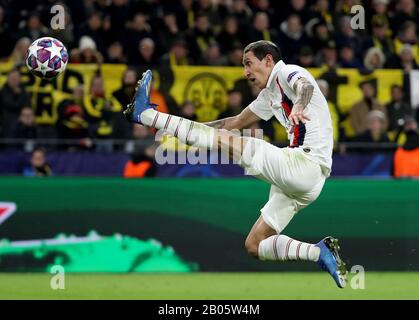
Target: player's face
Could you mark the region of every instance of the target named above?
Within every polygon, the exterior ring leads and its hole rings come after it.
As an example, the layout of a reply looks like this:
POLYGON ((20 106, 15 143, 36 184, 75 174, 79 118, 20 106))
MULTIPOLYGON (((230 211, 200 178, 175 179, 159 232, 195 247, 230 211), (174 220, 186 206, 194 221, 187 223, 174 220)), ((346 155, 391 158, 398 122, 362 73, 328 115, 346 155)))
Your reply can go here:
POLYGON ((243 57, 244 75, 252 84, 261 89, 265 88, 270 74, 274 65, 272 59, 270 55, 265 56, 261 61, 255 56, 253 52, 249 51, 249 52, 245 53, 243 57))

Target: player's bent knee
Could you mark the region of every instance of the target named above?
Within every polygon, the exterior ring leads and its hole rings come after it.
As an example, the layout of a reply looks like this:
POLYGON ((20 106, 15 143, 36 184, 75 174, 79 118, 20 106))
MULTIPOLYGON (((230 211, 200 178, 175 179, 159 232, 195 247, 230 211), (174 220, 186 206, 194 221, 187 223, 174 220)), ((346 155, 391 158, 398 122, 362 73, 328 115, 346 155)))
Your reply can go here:
POLYGON ((255 241, 255 239, 252 239, 248 237, 245 242, 245 247, 249 255, 253 256, 254 258, 258 258, 258 253, 259 241, 255 241))

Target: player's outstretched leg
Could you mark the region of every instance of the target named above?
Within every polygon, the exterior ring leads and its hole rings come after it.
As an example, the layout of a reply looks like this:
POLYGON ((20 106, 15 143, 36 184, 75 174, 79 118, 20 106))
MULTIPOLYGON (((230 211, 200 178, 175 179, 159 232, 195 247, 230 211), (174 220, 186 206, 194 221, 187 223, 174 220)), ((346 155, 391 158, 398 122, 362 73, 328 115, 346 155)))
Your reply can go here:
POLYGON ((339 255, 340 248, 336 239, 331 237, 327 237, 316 244, 314 244, 298 241, 280 233, 288 224, 292 220, 293 213, 286 214, 286 211, 282 211, 281 219, 280 219, 276 230, 267 225, 262 216, 256 221, 248 235, 245 245, 248 252, 253 256, 263 261, 267 260, 272 261, 287 261, 294 260, 315 262, 332 276, 338 287, 343 288, 346 283, 346 270, 345 265, 339 255))
POLYGON ((202 147, 211 149, 213 145, 215 130, 214 128, 183 118, 164 113, 159 112, 154 109, 155 105, 150 102, 150 95, 152 76, 152 72, 148 69, 143 75, 142 79, 138 83, 135 94, 132 101, 127 107, 124 113, 125 116, 129 121, 158 129, 163 129, 168 133, 176 137, 182 142, 189 145, 193 145, 198 147, 202 147))
POLYGON ((317 262, 319 258, 321 250, 316 245, 299 241, 282 234, 278 234, 291 220, 293 216, 293 212, 288 215, 283 212, 280 226, 278 224, 279 230, 275 230, 268 225, 264 220, 262 216, 259 217, 253 226, 247 237, 245 244, 248 253, 260 260, 282 261, 295 260, 310 261, 317 262))
MULTIPOLYGON (((320 267, 331 275, 339 288, 344 288, 346 284, 346 273, 347 273, 345 264, 339 255, 340 248, 337 239, 331 237, 327 237, 316 244, 301 242, 284 235, 273 235, 259 242, 257 257, 261 260, 271 260, 282 261, 299 260, 316 262, 320 267)), ((254 255, 256 256, 256 251, 254 255)))

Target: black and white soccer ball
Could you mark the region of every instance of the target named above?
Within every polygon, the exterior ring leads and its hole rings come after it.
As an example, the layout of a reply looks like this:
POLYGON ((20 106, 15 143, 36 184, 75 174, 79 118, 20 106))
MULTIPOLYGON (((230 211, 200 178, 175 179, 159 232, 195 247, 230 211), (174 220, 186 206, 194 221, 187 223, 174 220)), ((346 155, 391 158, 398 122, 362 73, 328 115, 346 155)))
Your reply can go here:
POLYGON ((63 73, 66 68, 68 60, 68 54, 67 50, 61 41, 51 37, 44 37, 36 40, 32 43, 28 49, 26 59, 26 64, 32 74, 41 78, 50 80, 63 73))

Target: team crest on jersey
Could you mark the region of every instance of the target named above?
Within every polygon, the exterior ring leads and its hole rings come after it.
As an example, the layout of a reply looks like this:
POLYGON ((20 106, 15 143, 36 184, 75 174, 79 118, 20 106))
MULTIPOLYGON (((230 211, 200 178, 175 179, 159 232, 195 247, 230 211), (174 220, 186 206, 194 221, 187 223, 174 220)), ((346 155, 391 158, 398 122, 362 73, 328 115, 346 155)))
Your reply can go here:
POLYGON ((293 77, 299 72, 297 71, 293 71, 295 72, 290 73, 287 78, 287 81, 290 82, 293 77))

